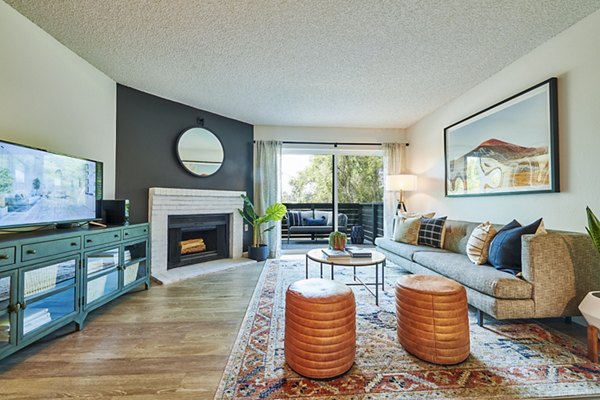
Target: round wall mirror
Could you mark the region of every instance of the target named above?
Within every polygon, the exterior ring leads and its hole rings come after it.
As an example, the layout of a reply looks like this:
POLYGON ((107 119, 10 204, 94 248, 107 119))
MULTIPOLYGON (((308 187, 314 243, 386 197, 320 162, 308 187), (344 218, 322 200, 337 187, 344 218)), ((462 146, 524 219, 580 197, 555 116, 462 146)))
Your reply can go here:
POLYGON ((224 159, 224 153, 222 145, 218 138, 210 131, 205 128, 195 127, 183 132, 178 139, 177 148, 177 153, 180 161, 187 171, 197 176, 204 177, 212 175, 218 171, 222 164, 224 159))

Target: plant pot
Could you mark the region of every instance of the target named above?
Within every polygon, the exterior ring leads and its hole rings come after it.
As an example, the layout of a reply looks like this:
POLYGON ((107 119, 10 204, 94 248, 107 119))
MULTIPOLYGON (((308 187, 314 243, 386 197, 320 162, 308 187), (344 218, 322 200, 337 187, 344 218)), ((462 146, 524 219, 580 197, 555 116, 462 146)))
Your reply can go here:
POLYGON ((264 244, 260 244, 259 247, 248 246, 248 257, 251 259, 258 261, 263 261, 267 259, 268 257, 269 252, 268 245, 264 244))
POLYGON ((587 322, 590 325, 600 328, 600 291, 596 291, 592 292, 589 292, 579 306, 579 309, 587 322))

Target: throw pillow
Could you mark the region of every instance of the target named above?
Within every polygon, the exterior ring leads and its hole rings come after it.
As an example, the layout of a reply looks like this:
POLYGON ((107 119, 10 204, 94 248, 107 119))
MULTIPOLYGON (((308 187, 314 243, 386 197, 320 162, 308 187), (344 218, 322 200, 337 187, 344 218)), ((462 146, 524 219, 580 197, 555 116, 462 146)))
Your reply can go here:
POLYGON ((308 226, 324 226, 327 224, 327 220, 325 216, 323 216, 319 218, 304 218, 303 221, 303 225, 308 226))
POLYGON ((286 218, 288 226, 298 226, 302 225, 301 211, 288 211, 286 215, 286 218))
POLYGON ((416 245, 418 242, 419 229, 421 224, 421 218, 413 218, 403 219, 400 217, 396 217, 394 229, 393 240, 409 244, 416 245))
POLYGON ((410 218, 422 218, 420 217, 428 218, 432 218, 435 216, 435 212, 408 212, 398 211, 397 215, 405 219, 410 218))
POLYGON ((477 226, 472 232, 468 240, 466 247, 467 256, 472 262, 478 265, 485 264, 487 261, 490 244, 496 233, 496 230, 490 222, 486 222, 477 226))
POLYGON ((496 235, 491 242, 488 259, 491 265, 498 269, 515 274, 521 271, 522 265, 521 254, 522 256, 521 236, 525 234, 535 234, 543 220, 541 218, 526 226, 522 226, 515 220, 503 227, 496 235))
POLYGON ((439 248, 442 248, 444 239, 445 229, 445 225, 447 217, 443 217, 439 218, 421 218, 421 223, 418 236, 418 244, 423 245, 439 248))
POLYGON ((548 233, 545 227, 543 219, 535 233, 536 235, 541 234, 546 234, 548 233))

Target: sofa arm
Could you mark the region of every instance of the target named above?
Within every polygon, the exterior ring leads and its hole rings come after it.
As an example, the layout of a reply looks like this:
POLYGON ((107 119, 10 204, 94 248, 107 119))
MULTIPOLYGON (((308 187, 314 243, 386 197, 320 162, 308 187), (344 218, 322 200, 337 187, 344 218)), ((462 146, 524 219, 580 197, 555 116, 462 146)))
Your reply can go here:
POLYGON ((589 291, 600 289, 600 257, 591 240, 586 234, 571 232, 550 232, 546 234, 526 235, 522 236, 522 268, 523 278, 533 284, 533 296, 536 317, 553 317, 579 315, 578 305, 589 291))

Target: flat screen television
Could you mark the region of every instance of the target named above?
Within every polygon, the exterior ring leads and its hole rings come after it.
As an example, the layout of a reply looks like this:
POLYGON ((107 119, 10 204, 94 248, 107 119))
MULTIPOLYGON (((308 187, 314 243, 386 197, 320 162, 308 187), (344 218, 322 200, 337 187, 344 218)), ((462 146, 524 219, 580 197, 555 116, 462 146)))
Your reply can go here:
POLYGON ((100 214, 99 205, 102 198, 102 163, 95 161, 68 156, 4 141, 0 141, 0 229, 53 224, 65 225, 98 219, 100 214))

